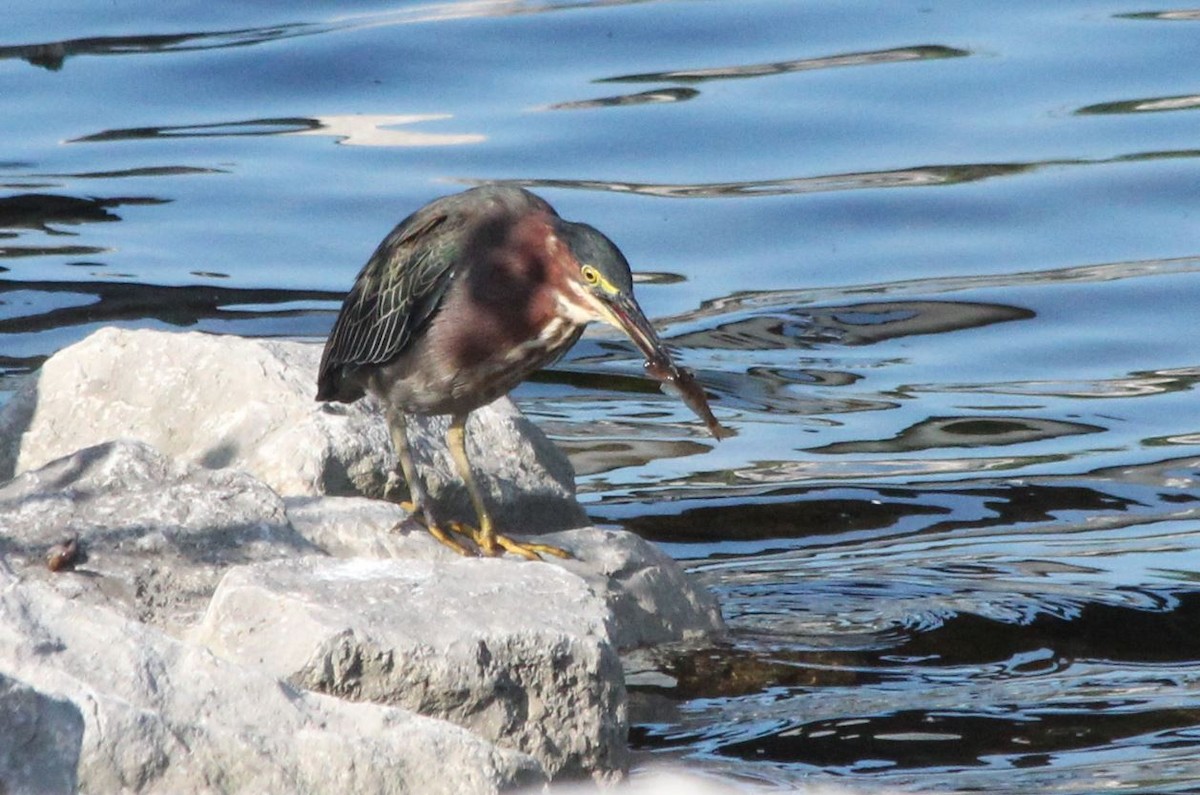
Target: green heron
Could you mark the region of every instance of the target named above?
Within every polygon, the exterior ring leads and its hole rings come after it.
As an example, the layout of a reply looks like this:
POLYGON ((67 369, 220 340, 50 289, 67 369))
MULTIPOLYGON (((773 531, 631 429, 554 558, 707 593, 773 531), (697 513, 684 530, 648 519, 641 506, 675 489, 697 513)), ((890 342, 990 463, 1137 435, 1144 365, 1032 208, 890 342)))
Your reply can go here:
POLYGON ((320 365, 317 400, 351 402, 370 392, 382 402, 403 477, 409 486, 413 512, 419 509, 429 531, 442 543, 465 555, 475 554, 465 539, 486 556, 508 551, 536 560, 541 553, 568 558, 568 553, 549 545, 519 542, 497 532, 471 471, 465 444, 465 424, 469 413, 507 393, 534 371, 556 360, 577 341, 588 321, 603 320, 624 331, 645 355, 650 374, 679 391, 719 438, 721 431, 689 373, 673 366, 669 353, 633 297, 631 272, 625 257, 609 239, 590 225, 563 220, 546 201, 517 187, 487 185, 435 200, 408 216, 384 239, 359 274, 330 333, 320 365), (478 518, 478 527, 437 521, 415 469, 406 432, 405 414, 451 416, 446 442, 478 518))

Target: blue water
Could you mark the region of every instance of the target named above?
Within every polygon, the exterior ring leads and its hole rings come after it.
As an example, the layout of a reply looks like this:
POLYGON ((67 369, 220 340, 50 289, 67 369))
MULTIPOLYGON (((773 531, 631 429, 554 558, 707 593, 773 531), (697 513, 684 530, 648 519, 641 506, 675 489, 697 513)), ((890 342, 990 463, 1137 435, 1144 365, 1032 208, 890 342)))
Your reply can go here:
POLYGON ((717 648, 664 654, 634 693, 634 742, 644 759, 681 757, 723 775, 784 786, 829 780, 859 788, 1165 792, 1200 789, 1200 546, 1196 511, 1200 448, 1194 309, 1200 289, 1200 10, 1113 2, 356 2, 10 2, 0 31, 0 388, 105 323, 321 339, 357 270, 392 224, 430 198, 490 179, 521 183, 613 237, 635 267, 641 304, 711 390, 717 415, 739 435, 716 446, 683 406, 645 381, 635 349, 597 328, 564 361, 516 393, 526 410, 574 456, 582 496, 595 520, 632 527, 661 543, 721 594, 733 635, 717 648))

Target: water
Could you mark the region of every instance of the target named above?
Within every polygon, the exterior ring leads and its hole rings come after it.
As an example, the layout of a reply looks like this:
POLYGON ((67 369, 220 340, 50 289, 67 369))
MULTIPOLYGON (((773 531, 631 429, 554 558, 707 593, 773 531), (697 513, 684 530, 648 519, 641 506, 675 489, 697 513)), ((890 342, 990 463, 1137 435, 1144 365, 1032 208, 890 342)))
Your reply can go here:
POLYGON ((641 303, 712 391, 716 413, 739 434, 716 446, 678 401, 656 392, 630 343, 597 328, 562 362, 516 393, 527 411, 571 453, 593 518, 638 530, 684 560, 722 597, 732 636, 716 648, 663 651, 633 662, 635 742, 641 760, 676 759, 742 781, 784 786, 827 780, 866 790, 1200 791, 1200 535, 1196 531, 1200 450, 1194 308, 1200 295, 1200 10, 1113 2, 446 2, 17 2, 6 8, 0 54, 0 387, 103 324, 321 338, 357 269, 393 223, 429 198, 489 179, 534 187, 569 218, 590 221, 618 241, 638 273, 641 303))

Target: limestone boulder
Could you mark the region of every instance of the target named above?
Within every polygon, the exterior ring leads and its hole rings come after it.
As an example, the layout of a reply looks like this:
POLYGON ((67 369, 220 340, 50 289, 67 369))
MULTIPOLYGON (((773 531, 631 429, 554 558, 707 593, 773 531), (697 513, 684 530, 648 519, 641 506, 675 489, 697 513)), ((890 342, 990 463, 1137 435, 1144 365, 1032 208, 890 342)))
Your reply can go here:
MULTIPOLYGON (((722 628, 713 597, 691 583, 676 563, 631 533, 584 528, 543 536, 576 555, 573 560, 464 559, 447 549, 414 523, 395 529, 405 513, 395 504, 359 497, 292 497, 285 499, 245 472, 204 468, 168 458, 141 442, 104 443, 64 457, 0 486, 0 560, 15 579, 12 589, 35 588, 67 601, 79 611, 69 619, 86 624, 89 609, 172 635, 190 650, 205 647, 231 663, 303 691, 403 708, 453 722, 491 744, 527 754, 548 777, 620 778, 627 765, 625 695, 618 650, 712 635, 722 628), (65 539, 76 540, 80 559, 56 572, 47 565, 47 552, 65 539)), ((154 688, 188 689, 201 680, 174 681, 171 671, 155 681, 154 688)), ((97 625, 113 644, 144 642, 131 630, 122 638, 97 625)), ((83 684, 64 680, 58 693, 72 699, 83 684)), ((154 736, 167 743, 172 735, 164 730, 154 736)))
MULTIPOLYGON (((351 404, 320 404, 314 400, 320 344, 106 327, 53 355, 0 411, 0 481, 86 447, 122 438, 146 442, 168 456, 212 469, 239 469, 251 473, 282 495, 384 495, 396 461, 379 405, 368 399, 351 404)), ((468 447, 480 483, 500 519, 510 527, 560 529, 584 524, 584 513, 574 499, 574 474, 569 462, 539 430, 504 397, 472 414, 468 427, 468 447)), ((414 418, 410 425, 415 455, 433 496, 449 518, 470 518, 469 503, 444 445, 447 417, 414 418)))
POLYGON ((84 719, 80 708, 67 699, 43 693, 5 674, 0 671, 0 785, 5 792, 45 795, 75 795, 78 787, 77 771, 84 730, 84 719))
POLYGON ((604 601, 607 608, 608 635, 614 644, 623 651, 657 644, 704 641, 723 634, 725 627, 719 605, 714 595, 694 581, 676 561, 652 544, 633 533, 589 527, 545 535, 538 540, 568 549, 575 557, 555 563, 583 580, 591 592, 604 601))
MULTIPOLYGON (((544 535, 537 540, 571 551, 574 559, 546 561, 578 578, 588 592, 605 604, 603 619, 610 641, 621 651, 658 644, 696 641, 722 634, 725 626, 715 596, 691 579, 679 564, 651 543, 630 532, 586 527, 544 535)), ((405 515, 397 505, 360 498, 321 497, 285 499, 288 516, 297 532, 316 547, 336 557, 400 558, 417 561, 459 562, 463 559, 414 525, 409 532, 388 532, 405 515)))
MULTIPOLYGON (((0 737, 52 733, 36 753, 0 769, 2 777, 23 769, 54 786, 71 784, 70 772, 51 768, 77 755, 77 787, 82 792, 168 793, 175 794, 226 792, 297 793, 360 792, 397 793, 492 793, 541 780, 544 772, 530 756, 498 747, 459 727, 394 707, 347 701, 297 689, 262 672, 222 660, 200 647, 178 641, 151 627, 108 610, 68 599, 45 583, 0 576, 0 670, 40 694, 41 704, 51 706, 46 727, 30 727, 23 712, 0 712, 0 737)), ((9 690, 8 699, 31 699, 27 692, 9 690)), ((43 792, 36 787, 9 791, 43 792)))
POLYGON ((302 689, 379 703, 400 705, 424 714, 445 718, 489 740, 533 755, 551 776, 617 778, 627 766, 625 693, 619 658, 609 638, 607 605, 580 578, 553 564, 490 559, 435 561, 307 558, 235 567, 222 581, 193 639, 229 660, 257 667, 302 689))
MULTIPOLYGON (((463 559, 438 543, 395 503, 360 495, 382 492, 393 464, 385 423, 370 402, 323 407, 311 400, 319 346, 154 332, 105 330, 54 356, 0 412, 0 784, 15 791, 154 792, 488 792, 565 777, 620 778, 627 766, 625 689, 618 652, 656 644, 703 639, 723 630, 717 603, 667 556, 633 534, 578 526, 582 519, 567 461, 506 401, 476 413, 469 428, 474 461, 503 528, 518 537, 530 533, 574 553, 573 560, 463 559)), ((467 504, 442 442, 445 418, 418 421, 416 451, 441 506, 467 504)))
POLYGON ((22 577, 44 581, 68 598, 114 608, 125 615, 178 634, 201 617, 220 577, 230 565, 320 552, 292 528, 281 497, 244 471, 213 471, 168 458, 141 442, 117 441, 80 450, 0 485, 0 554, 22 577), (76 540, 81 558, 71 576, 60 576, 47 567, 47 551, 67 540, 76 540))

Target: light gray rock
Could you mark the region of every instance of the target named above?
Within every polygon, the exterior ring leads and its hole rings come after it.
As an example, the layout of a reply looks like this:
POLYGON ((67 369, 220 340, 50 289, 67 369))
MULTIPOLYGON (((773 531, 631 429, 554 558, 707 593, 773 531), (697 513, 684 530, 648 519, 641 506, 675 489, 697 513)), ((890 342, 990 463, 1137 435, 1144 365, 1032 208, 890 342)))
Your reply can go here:
MULTIPOLYGON (((539 533, 587 525, 587 514, 575 499, 575 473, 568 458, 506 396, 472 413, 467 422, 467 442, 468 454, 479 485, 498 525, 515 534, 539 533)), ((429 493, 441 508, 444 516, 474 523, 476 518, 463 482, 457 473, 445 442, 450 417, 445 416, 411 417, 409 426, 414 442, 412 446, 416 465, 424 477, 429 493)))
MULTIPOLYGON (((575 553, 576 560, 545 562, 460 558, 427 534, 395 504, 331 492, 381 489, 392 460, 382 416, 368 404, 322 407, 311 400, 318 346, 183 334, 105 330, 56 356, 0 414, 0 482, 7 462, 23 473, 0 487, 0 672, 17 683, 0 693, 21 709, 0 711, 0 733, 48 741, 45 766, 75 751, 78 788, 88 792, 487 792, 544 775, 618 778, 626 766, 624 689, 617 650, 711 635, 722 630, 717 604, 665 555, 632 534, 583 528, 538 537, 575 553), (53 573, 46 566, 46 550, 67 538, 78 538, 86 557, 72 570, 53 573), (35 735, 18 719, 30 698, 65 722, 59 734, 35 735), (82 715, 82 741, 52 742, 67 736, 70 714, 82 715), (403 706, 456 722, 419 718, 403 706)), ((513 534, 579 524, 570 466, 511 404, 499 402, 472 416, 470 444, 503 529, 513 534)), ((444 417, 414 422, 430 440, 415 445, 441 504, 464 496, 441 439, 444 417)), ((71 787, 69 772, 48 785, 71 787)))
MULTIPOLYGON (((589 591, 606 605, 605 624, 609 638, 620 651, 664 643, 691 642, 721 634, 725 628, 715 596, 692 581, 678 563, 653 545, 633 533, 587 527, 545 535, 537 540, 568 550, 575 556, 572 560, 551 559, 547 562, 565 569, 584 581, 589 591)), ((414 525, 408 533, 387 532, 404 514, 398 506, 362 498, 286 498, 287 514, 299 534, 321 550, 337 557, 403 558, 412 560, 454 562, 461 558, 414 525)))
MULTIPOLYGON (((434 794, 491 793, 542 779, 541 767, 526 754, 500 749, 456 726, 393 707, 347 701, 297 690, 260 672, 238 666, 104 608, 82 604, 63 597, 46 584, 0 576, 0 669, 55 699, 69 702, 84 718, 79 747, 78 786, 82 792, 172 793, 309 793, 356 792, 434 794)), ((0 720, 7 732, 7 713, 0 720)))
MULTIPOLYGON (((352 404, 319 404, 313 400, 321 346, 307 343, 106 327, 53 355, 0 412, 0 481, 85 447, 117 439, 137 439, 171 456, 209 468, 235 468, 250 472, 282 495, 353 494, 381 497, 396 462, 386 425, 377 405, 369 399, 352 404)), ((481 485, 504 525, 542 531, 582 525, 585 515, 574 499, 574 475, 569 462, 540 431, 505 398, 474 412, 468 425, 468 447, 481 485)), ((417 418, 410 424, 414 450, 432 495, 450 518, 472 519, 467 499, 445 447, 446 417, 417 418)))
POLYGON ((295 530, 308 541, 329 555, 340 558, 364 557, 375 558, 411 558, 448 561, 459 559, 460 555, 436 540, 397 504, 381 500, 359 497, 324 496, 320 497, 286 497, 284 502, 288 518, 295 530))
POLYGON ((319 554, 319 550, 290 526, 281 498, 252 476, 233 470, 213 471, 168 459, 142 442, 112 442, 81 450, 0 486, 0 555, 23 576, 46 581, 66 596, 93 604, 110 606, 131 617, 177 633, 199 620, 221 575, 230 565, 302 554, 319 554), (78 538, 86 557, 75 575, 64 577, 47 570, 46 550, 67 538, 78 538))
MULTIPOLYGON (((328 471, 330 454, 328 436, 339 431, 362 445, 353 462, 376 456, 375 469, 385 469, 386 437, 355 410, 325 417, 313 401, 312 354, 302 346, 262 342, 196 333, 174 333, 106 327, 51 356, 6 406, 4 413, 28 417, 14 461, 17 473, 33 469, 78 449, 116 439, 138 439, 173 457, 212 468, 234 466, 251 472, 284 493, 321 493, 338 484, 329 482, 351 477, 349 461, 345 472, 328 471), (311 444, 311 453, 301 451, 304 444, 311 444)), ((0 428, 15 424, 0 420, 0 428)))
POLYGON ((233 568, 223 579, 194 638, 227 659, 256 666, 301 688, 359 700, 401 705, 424 714, 446 718, 496 743, 532 754, 551 775, 619 777, 627 766, 625 694, 619 659, 608 635, 609 608, 581 578, 553 564, 484 559, 441 561, 306 558, 233 568))
POLYGON ((245 472, 209 470, 168 459, 141 442, 113 442, 80 451, 0 486, 0 554, 27 583, 38 583, 79 607, 102 606, 187 639, 202 613, 205 620, 196 637, 225 657, 300 687, 346 698, 396 705, 453 721, 489 740, 531 754, 549 774, 618 777, 626 766, 624 689, 616 649, 679 640, 720 631, 720 616, 710 595, 692 585, 675 563, 634 534, 590 529, 564 531, 544 538, 575 553, 577 560, 533 563, 511 559, 462 559, 413 524, 406 533, 392 530, 404 513, 397 505, 365 498, 295 497, 284 500, 245 472), (64 537, 78 537, 88 558, 72 572, 51 573, 44 552, 64 537))
POLYGON ((559 546, 573 553, 575 559, 553 562, 584 580, 591 592, 604 601, 607 607, 609 639, 621 650, 666 643, 698 641, 720 635, 725 628, 718 603, 713 594, 691 580, 678 563, 652 544, 633 533, 589 527, 545 535, 538 540, 559 546))
POLYGON ((34 795, 74 795, 77 788, 77 769, 84 728, 84 720, 80 709, 69 701, 40 692, 0 672, 0 792, 34 795))

